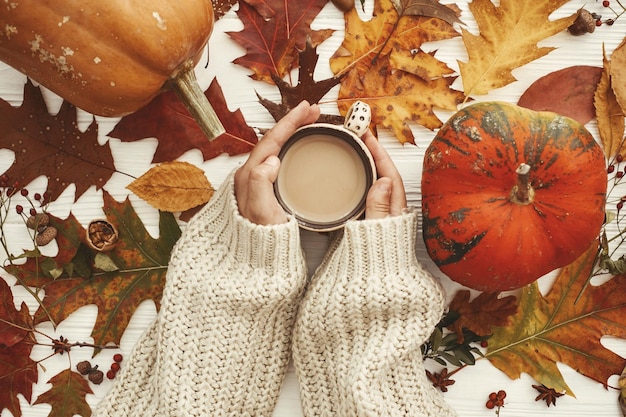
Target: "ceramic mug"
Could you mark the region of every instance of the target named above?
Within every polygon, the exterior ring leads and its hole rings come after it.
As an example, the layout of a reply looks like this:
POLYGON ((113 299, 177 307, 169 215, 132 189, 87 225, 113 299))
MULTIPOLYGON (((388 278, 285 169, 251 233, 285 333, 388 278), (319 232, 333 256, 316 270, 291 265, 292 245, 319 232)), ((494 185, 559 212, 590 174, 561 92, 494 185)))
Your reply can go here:
POLYGON ((364 212, 367 193, 377 177, 375 164, 372 156, 360 137, 368 128, 371 118, 371 112, 367 104, 357 101, 349 110, 343 126, 323 123, 316 123, 299 128, 286 142, 278 155, 281 161, 278 177, 274 185, 275 195, 284 210, 294 216, 302 228, 315 231, 331 231, 343 227, 347 221, 360 217, 364 212))

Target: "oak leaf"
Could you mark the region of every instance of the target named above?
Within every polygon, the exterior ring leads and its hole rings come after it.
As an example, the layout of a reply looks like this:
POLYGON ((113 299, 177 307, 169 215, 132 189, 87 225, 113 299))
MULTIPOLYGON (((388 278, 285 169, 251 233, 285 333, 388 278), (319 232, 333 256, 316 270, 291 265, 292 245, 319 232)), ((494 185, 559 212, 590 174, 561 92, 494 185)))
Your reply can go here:
POLYGON ((401 143, 415 143, 408 121, 418 123, 430 129, 437 129, 443 124, 434 113, 433 108, 454 110, 464 98, 463 94, 450 88, 455 77, 443 77, 448 71, 443 64, 433 65, 433 55, 419 52, 422 45, 427 42, 454 38, 459 35, 450 24, 438 18, 408 15, 400 16, 390 0, 376 0, 372 19, 363 22, 354 8, 346 14, 345 39, 329 61, 334 75, 342 77, 338 106, 341 113, 345 115, 354 100, 362 100, 372 107, 372 131, 378 125, 391 129, 401 143), (409 66, 406 58, 410 53, 413 59, 409 66))
POLYGON ((611 54, 611 59, 610 74, 612 81, 612 85, 614 92, 616 98, 621 107, 623 112, 626 112, 626 37, 611 54))
POLYGON ((49 390, 41 394, 33 404, 51 404, 51 410, 47 417, 63 417, 79 415, 85 417, 91 416, 92 412, 90 405, 86 402, 86 394, 94 394, 85 378, 79 374, 67 369, 52 377, 47 383, 52 385, 49 390))
POLYGON ((227 131, 212 141, 208 141, 205 135, 174 92, 169 91, 161 94, 143 108, 130 115, 123 117, 108 135, 126 142, 131 142, 152 137, 158 139, 158 145, 152 160, 153 163, 168 162, 176 159, 188 150, 197 149, 202 152, 204 160, 209 160, 225 152, 231 156, 250 152, 259 139, 253 129, 247 125, 240 110, 230 112, 219 83, 214 79, 205 93, 215 111, 227 131))
POLYGON ((23 186, 42 175, 48 178, 49 201, 55 201, 70 184, 75 184, 75 200, 92 186, 100 190, 116 171, 111 151, 108 145, 98 145, 98 128, 94 118, 84 133, 78 128, 76 107, 64 100, 56 116, 49 113, 40 89, 27 80, 24 89, 23 104, 16 109, 7 102, 0 99, 0 147, 14 151, 15 161, 5 173, 10 179, 12 183, 16 181, 23 186))
POLYGON ((626 339, 626 275, 615 276, 604 284, 583 289, 586 279, 594 265, 597 248, 596 243, 577 260, 560 271, 552 287, 546 295, 542 295, 536 282, 526 287, 522 292, 517 313, 512 316, 509 325, 496 328, 489 342, 488 350, 485 356, 499 369, 512 379, 520 378, 521 373, 527 373, 541 384, 570 395, 574 395, 557 367, 557 363, 566 364, 578 372, 606 386, 608 378, 612 375, 619 375, 626 364, 626 360, 602 345, 601 338, 608 335, 626 339))
POLYGON ((596 116, 594 104, 594 95, 602 73, 602 68, 584 65, 576 65, 552 72, 538 79, 527 88, 518 101, 518 105, 527 108, 537 111, 551 111, 572 118, 582 124, 586 124, 596 116))
POLYGON ((152 168, 136 180, 129 184, 127 188, 141 198, 159 210, 171 212, 185 211, 208 202, 214 191, 203 170, 187 162, 174 161, 163 163, 152 168))
POLYGON ((624 152, 625 113, 618 101, 614 91, 614 81, 611 75, 611 67, 615 64, 609 61, 604 53, 603 62, 603 70, 594 97, 594 103, 598 127, 600 138, 606 157, 610 160, 619 153, 624 152))
POLYGON ((496 88, 502 87, 516 81, 511 71, 550 53, 555 47, 537 47, 538 42, 565 30, 574 21, 576 14, 554 20, 549 19, 550 15, 569 0, 500 0, 498 7, 490 0, 474 0, 468 4, 478 26, 479 34, 475 35, 466 29, 462 29, 462 36, 468 55, 468 62, 458 61, 465 94, 469 96, 483 95, 496 88))
MULTIPOLYGON (((33 384, 37 382, 38 376, 37 363, 30 358, 31 352, 35 341, 32 332, 24 332, 17 330, 17 338, 10 338, 12 344, 0 344, 0 351, 0 397, 0 414, 5 408, 15 417, 21 417, 21 410, 18 396, 22 395, 27 402, 31 402, 33 384)), ((0 278, 0 292, 4 305, 5 312, 10 314, 7 316, 1 315, 2 326, 23 326, 23 307, 21 312, 14 309, 12 292, 4 279, 0 278), (13 322, 14 318, 18 323, 13 322)), ((31 323, 26 328, 32 328, 31 323)), ((8 332, 4 328, 3 333, 8 332)))
POLYGON ((480 292, 474 299, 470 301, 470 291, 466 290, 460 290, 455 295, 449 306, 449 311, 455 312, 459 317, 447 327, 452 331, 457 334, 457 341, 463 344, 463 328, 467 329, 479 336, 487 336, 492 334, 492 328, 498 326, 504 326, 509 322, 509 317, 517 311, 517 304, 515 296, 509 296, 499 297, 499 293, 480 292))
POLYGON ((119 240, 114 249, 106 254, 118 269, 103 271, 94 267, 95 254, 84 242, 85 230, 71 214, 65 221, 50 215, 51 225, 58 229, 57 241, 58 255, 53 258, 43 257, 29 258, 25 264, 5 267, 8 272, 18 277, 24 285, 43 289, 45 293, 42 304, 33 316, 36 323, 52 320, 58 324, 79 308, 94 303, 99 309, 91 336, 95 344, 101 346, 110 343, 119 344, 121 337, 137 307, 145 300, 151 299, 159 307, 171 250, 180 236, 180 229, 173 215, 165 212, 159 212, 159 238, 154 238, 150 236, 128 199, 119 204, 105 191, 103 208, 108 222, 118 228, 119 240), (61 275, 53 278, 50 273, 52 269, 61 271, 61 275))
POLYGON ((229 36, 246 49, 246 54, 234 60, 234 63, 249 68, 253 79, 273 83, 273 76, 284 77, 293 69, 298 66, 298 51, 305 48, 307 37, 311 39, 313 46, 317 46, 334 32, 330 29, 314 31, 309 27, 311 23, 326 4, 328 0, 301 0, 297 2, 290 2, 279 0, 241 0, 237 14, 244 26, 243 30, 238 32, 228 32, 229 36))

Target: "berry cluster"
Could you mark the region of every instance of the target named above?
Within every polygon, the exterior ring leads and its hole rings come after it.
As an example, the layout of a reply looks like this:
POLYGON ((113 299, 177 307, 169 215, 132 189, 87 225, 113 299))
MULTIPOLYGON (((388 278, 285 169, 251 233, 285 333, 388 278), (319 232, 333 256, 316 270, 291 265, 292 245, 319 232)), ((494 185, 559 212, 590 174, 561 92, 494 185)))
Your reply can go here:
POLYGON ((499 415, 500 411, 500 408, 504 406, 504 400, 506 397, 506 391, 502 390, 497 391, 499 392, 494 392, 490 393, 488 399, 486 403, 486 408, 491 409, 496 409, 496 415, 499 415))
POLYGON ((602 0, 602 6, 610 11, 614 16, 610 18, 607 18, 603 20, 601 15, 595 14, 596 21, 596 25, 599 26, 605 24, 610 26, 614 24, 616 20, 626 12, 626 8, 621 2, 621 0, 613 0, 621 9, 621 11, 613 7, 612 1, 608 0, 602 0))
POLYGON ((120 354, 118 353, 113 356, 113 361, 114 361, 111 365, 109 370, 106 375, 108 379, 112 380, 113 379, 114 379, 117 373, 120 369, 120 363, 122 362, 123 358, 124 357, 120 354))
MULTIPOLYGON (((624 157, 622 154, 618 154, 607 168, 607 174, 613 174, 613 182, 616 186, 626 175, 626 167, 621 167, 622 162, 624 161, 624 157)), ((615 203, 618 214, 623 207, 626 200, 626 195, 620 197, 615 203)))

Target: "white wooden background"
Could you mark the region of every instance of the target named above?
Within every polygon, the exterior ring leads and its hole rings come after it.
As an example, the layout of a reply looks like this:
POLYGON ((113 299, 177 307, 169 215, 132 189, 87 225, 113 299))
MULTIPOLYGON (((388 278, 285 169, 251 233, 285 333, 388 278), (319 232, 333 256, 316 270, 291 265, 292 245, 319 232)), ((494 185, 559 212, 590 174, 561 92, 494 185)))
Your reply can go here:
MULTIPOLYGON (((503 417, 536 416, 620 416, 616 390, 605 390, 601 385, 578 374, 566 365, 558 365, 577 397, 559 397, 556 407, 547 408, 544 402, 534 402, 537 393, 530 385, 536 382, 526 375, 512 382, 486 360, 479 360, 475 366, 464 369, 455 376, 456 382, 444 396, 462 417, 495 415, 495 411, 484 407, 489 392, 505 389, 508 394, 505 405, 499 415, 503 417)), ((233 60, 245 52, 224 33, 242 30, 242 24, 232 10, 216 23, 210 43, 210 66, 205 70, 203 60, 197 71, 201 86, 206 89, 214 76, 219 80, 231 110, 241 109, 248 123, 257 128, 271 127, 274 121, 257 101, 256 92, 269 99, 279 102, 280 98, 277 88, 250 79, 247 69, 232 64, 233 60)), ((501 100, 516 103, 522 92, 536 79, 550 72, 573 65, 602 65, 602 43, 609 55, 626 34, 626 15, 611 27, 601 27, 593 34, 576 38, 564 32, 542 42, 539 46, 554 46, 559 48, 547 56, 514 71, 518 81, 477 100, 501 100)), ((420 206, 421 162, 425 149, 435 133, 414 125, 417 144, 401 146, 385 129, 380 131, 380 137, 402 173, 410 202, 414 206, 420 206)), ((124 143, 106 136, 118 119, 98 118, 100 143, 110 142, 118 170, 138 177, 148 170, 157 141, 150 138, 134 143, 124 143)), ((102 216, 102 193, 92 188, 74 204, 74 187, 70 186, 49 209, 54 215, 65 218, 71 211, 84 226, 91 220, 102 216)), ((319 58, 316 80, 329 76, 328 59, 342 42, 344 25, 343 15, 329 3, 314 22, 313 29, 331 28, 336 30, 335 35, 318 48, 319 58)), ((41 327, 42 332, 56 338, 63 336, 73 341, 91 342, 89 336, 97 314, 94 306, 86 306, 61 323, 57 329, 41 327)), ((202 167, 213 185, 218 187, 225 177, 246 156, 234 157, 223 156, 204 162, 199 151, 190 151, 179 158, 202 167)), ((127 356, 139 336, 155 315, 154 303, 145 301, 137 311, 123 337, 119 351, 127 356)), ((25 76, 0 62, 0 97, 15 106, 21 105, 25 76)), ((288 374, 274 416, 302 417, 296 377, 291 367, 288 374)), ((458 70, 457 60, 465 61, 467 57, 460 37, 424 46, 430 50, 438 50, 436 57, 458 70)), ((68 366, 68 358, 57 356, 43 363, 39 380, 33 391, 33 400, 51 387, 46 383, 54 374, 68 366)), ((324 235, 303 231, 303 242, 309 261, 310 272, 314 269, 325 249, 326 241, 324 235)), ((16 217, 6 225, 11 251, 17 254, 30 245, 22 223, 16 217)), ((131 201, 153 235, 158 235, 157 211, 131 194, 131 201)), ((584 6, 591 11, 607 14, 598 0, 572 0, 554 14, 555 18, 569 14, 584 6)), ((119 202, 129 194, 125 187, 133 178, 116 173, 105 187, 119 202)), ((50 405, 31 406, 20 396, 24 417, 48 416, 50 405)), ((601 343, 626 357, 626 341, 605 337, 601 343)), ((106 379, 88 398, 89 404, 96 405, 113 383, 106 379)), ((474 33, 476 27, 466 1, 456 1, 463 11, 461 18, 474 33)), ((109 368, 114 351, 105 351, 91 361, 105 370, 109 368)), ((337 92, 335 88, 324 98, 323 112, 338 113, 334 102, 337 92)), ((73 348, 72 363, 91 359, 92 351, 87 348, 73 348)), ((13 163, 13 155, 9 150, 0 150, 0 174, 13 163)), ((37 305, 18 288, 14 287, 16 307, 24 300, 33 312, 37 305)), ((54 94, 44 91, 50 112, 56 113, 61 101, 54 94)), ((434 273, 438 272, 426 254, 421 238, 417 248, 421 259, 434 273)), ((45 178, 39 178, 27 186, 32 192, 44 192, 46 184, 45 178)), ((40 359, 49 355, 50 347, 34 347, 32 359, 40 359)), ((442 281, 450 298, 459 287, 443 276, 442 281)), ((84 130, 91 120, 91 115, 79 111, 80 126, 84 130)), ((549 275, 540 280, 542 290, 547 291, 553 278, 549 275)), ((366 0, 365 19, 371 11, 372 0, 366 0)), ((452 113, 437 111, 438 116, 445 121, 452 113)), ((606 383, 616 387, 617 376, 613 376, 606 383)), ((592 122, 587 127, 597 136, 596 125, 592 122)), ((54 255, 55 246, 46 247, 47 254, 54 255)), ((0 417, 10 417, 10 413, 4 409, 0 417)), ((452 87, 463 89, 459 79, 452 87)), ((15 278, 4 276, 10 285, 15 278)), ((436 364, 429 362, 427 366, 436 370, 436 364)), ((48 342, 44 337, 38 336, 41 342, 48 342)))

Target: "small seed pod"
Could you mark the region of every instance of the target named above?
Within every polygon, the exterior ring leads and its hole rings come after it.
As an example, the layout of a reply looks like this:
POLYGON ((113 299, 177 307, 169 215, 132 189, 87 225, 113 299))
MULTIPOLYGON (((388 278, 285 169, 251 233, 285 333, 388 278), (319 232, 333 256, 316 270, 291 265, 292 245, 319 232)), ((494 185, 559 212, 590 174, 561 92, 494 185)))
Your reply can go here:
POLYGON ((93 369, 89 361, 80 361, 76 366, 77 371, 82 375, 86 375, 90 373, 93 369))
POLYGON ((58 231, 55 227, 49 226, 38 232, 35 238, 35 243, 39 246, 44 246, 48 244, 56 238, 58 231))
POLYGON ((29 216, 26 222, 27 227, 34 230, 38 230, 47 227, 49 223, 49 216, 45 213, 37 213, 37 214, 29 216))
POLYGON ((103 371, 97 370, 93 370, 88 374, 88 379, 93 383, 97 385, 101 384, 102 383, 104 378, 104 374, 103 371))
POLYGON ((578 11, 577 17, 574 22, 568 28, 568 30, 571 35, 578 36, 588 33, 594 33, 596 26, 596 19, 592 13, 581 7, 578 11))
POLYGON ((86 239, 89 246, 96 251, 101 252, 106 252, 112 250, 117 243, 119 238, 117 230, 112 224, 105 220, 94 220, 88 225, 86 239))

